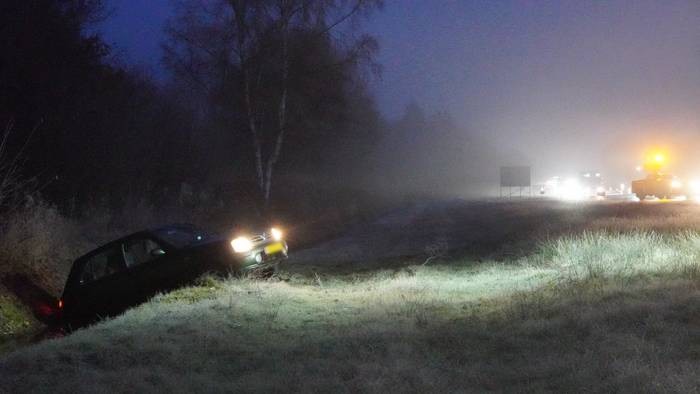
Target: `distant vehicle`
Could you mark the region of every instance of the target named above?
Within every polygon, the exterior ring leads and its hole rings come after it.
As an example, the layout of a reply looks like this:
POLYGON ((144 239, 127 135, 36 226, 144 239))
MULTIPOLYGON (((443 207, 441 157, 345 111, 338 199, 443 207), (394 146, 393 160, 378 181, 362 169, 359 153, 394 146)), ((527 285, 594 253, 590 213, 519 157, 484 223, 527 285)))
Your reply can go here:
POLYGON ((666 161, 666 156, 660 152, 656 152, 648 157, 643 166, 638 167, 639 172, 643 169, 647 172, 647 176, 643 179, 636 180, 632 181, 631 186, 632 192, 641 201, 648 199, 673 199, 685 197, 686 193, 681 182, 676 176, 662 172, 664 166, 666 161))
POLYGON ((239 237, 233 240, 206 234, 189 225, 172 225, 164 227, 135 233, 109 243, 94 250, 79 258, 74 262, 66 283, 62 297, 58 302, 58 321, 80 325, 93 319, 97 316, 114 316, 129 307, 146 301, 155 294, 186 285, 207 272, 225 273, 230 272, 237 273, 256 270, 266 274, 276 271, 278 264, 287 257, 288 247, 280 231, 273 228, 268 232, 249 237, 239 237))
POLYGON ((673 199, 685 196, 685 193, 682 187, 682 183, 674 176, 667 174, 656 173, 658 174, 650 174, 644 179, 632 181, 632 193, 636 195, 641 201, 649 198, 666 199, 673 199))
POLYGON ((579 177, 579 181, 582 186, 582 190, 586 197, 605 197, 606 193, 606 190, 604 186, 603 179, 600 172, 582 172, 579 177))
POLYGON ((557 176, 548 179, 545 183, 540 185, 539 194, 545 196, 549 196, 560 199, 581 201, 584 200, 605 198, 607 192, 600 172, 582 172, 576 177, 571 177, 561 178, 557 176))

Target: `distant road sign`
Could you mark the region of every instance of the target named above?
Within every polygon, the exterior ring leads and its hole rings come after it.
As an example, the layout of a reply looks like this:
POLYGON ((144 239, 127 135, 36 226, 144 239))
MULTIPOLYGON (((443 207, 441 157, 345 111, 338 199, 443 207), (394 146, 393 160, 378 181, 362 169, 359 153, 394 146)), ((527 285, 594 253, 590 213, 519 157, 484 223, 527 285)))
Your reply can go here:
POLYGON ((506 167, 500 167, 500 187, 531 187, 531 170, 529 166, 508 166, 506 167))

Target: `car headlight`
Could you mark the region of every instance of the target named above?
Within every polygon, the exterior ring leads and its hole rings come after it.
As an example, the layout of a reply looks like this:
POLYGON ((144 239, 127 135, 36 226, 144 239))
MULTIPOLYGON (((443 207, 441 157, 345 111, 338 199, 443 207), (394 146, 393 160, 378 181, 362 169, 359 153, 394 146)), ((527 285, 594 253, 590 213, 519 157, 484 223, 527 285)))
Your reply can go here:
POLYGON ((700 181, 696 180, 692 181, 691 181, 689 185, 692 192, 696 193, 700 192, 700 181))
POLYGON ((682 185, 681 181, 677 180, 672 180, 671 185, 672 188, 681 188, 682 186, 682 185))
POLYGON ((283 235, 282 231, 276 228, 271 228, 270 233, 273 239, 278 241, 282 240, 283 235))
POLYGON ((245 237, 238 237, 231 241, 231 245, 234 251, 238 253, 242 253, 249 252, 252 248, 253 246, 252 241, 245 237))

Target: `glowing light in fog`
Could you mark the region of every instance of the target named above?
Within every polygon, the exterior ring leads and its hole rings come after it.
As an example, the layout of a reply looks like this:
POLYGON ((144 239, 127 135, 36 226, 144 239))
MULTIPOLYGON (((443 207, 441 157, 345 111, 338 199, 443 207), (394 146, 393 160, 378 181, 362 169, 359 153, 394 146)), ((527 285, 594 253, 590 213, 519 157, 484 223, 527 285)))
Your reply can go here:
POLYGON ((231 241, 231 245, 235 252, 239 253, 243 253, 248 252, 252 249, 252 243, 248 238, 244 237, 239 237, 231 241))
POLYGON ((584 189, 576 178, 567 178, 559 188, 559 196, 564 199, 571 200, 580 200, 585 198, 585 193, 584 189))
MULTIPOLYGON (((546 181, 542 189, 549 195, 556 198, 573 201, 582 200, 591 197, 596 193, 601 194, 605 192, 604 186, 592 187, 587 187, 577 178, 573 177, 564 179, 563 181, 558 177, 553 177, 546 181)), ((584 178, 591 178, 591 173, 585 173, 581 175, 584 178)))
POLYGON ((689 183, 689 184, 691 191, 696 192, 700 192, 700 181, 696 180, 694 180, 689 183))
POLYGON ((276 228, 271 228, 270 232, 273 238, 274 239, 278 241, 282 239, 283 235, 282 231, 276 228))

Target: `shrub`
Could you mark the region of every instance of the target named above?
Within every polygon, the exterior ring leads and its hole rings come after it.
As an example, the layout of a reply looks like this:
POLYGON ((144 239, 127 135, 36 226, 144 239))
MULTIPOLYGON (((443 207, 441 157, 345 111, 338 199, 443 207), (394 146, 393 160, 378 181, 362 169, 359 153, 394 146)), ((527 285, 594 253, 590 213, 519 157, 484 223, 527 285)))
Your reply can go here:
POLYGON ((5 219, 0 227, 0 274, 25 274, 39 286, 54 294, 59 294, 62 289, 73 259, 87 250, 88 245, 82 238, 78 225, 62 215, 55 207, 38 200, 28 198, 20 208, 7 214, 5 219))

